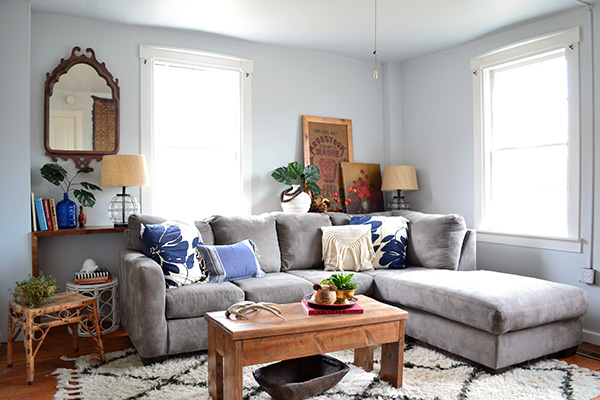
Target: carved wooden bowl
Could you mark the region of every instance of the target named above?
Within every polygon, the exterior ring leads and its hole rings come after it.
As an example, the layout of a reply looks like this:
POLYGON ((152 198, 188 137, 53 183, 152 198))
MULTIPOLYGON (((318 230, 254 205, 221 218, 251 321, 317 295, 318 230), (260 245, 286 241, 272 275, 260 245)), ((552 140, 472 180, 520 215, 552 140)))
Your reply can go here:
POLYGON ((253 371, 254 376, 260 387, 277 400, 299 400, 315 396, 335 386, 346 374, 349 370, 348 366, 337 359, 324 355, 312 356, 287 360, 266 366, 253 371))

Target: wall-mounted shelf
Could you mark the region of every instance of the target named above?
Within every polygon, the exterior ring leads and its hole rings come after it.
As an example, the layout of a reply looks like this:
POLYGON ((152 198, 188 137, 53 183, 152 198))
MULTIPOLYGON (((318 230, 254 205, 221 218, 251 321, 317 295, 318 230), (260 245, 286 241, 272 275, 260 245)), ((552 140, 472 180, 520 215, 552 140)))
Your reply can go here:
POLYGON ((32 276, 39 276, 38 253, 38 238, 45 237, 74 236, 94 234, 103 234, 124 232, 128 227, 98 226, 95 227, 78 228, 68 229, 63 229, 48 231, 37 231, 31 232, 32 260, 32 276))

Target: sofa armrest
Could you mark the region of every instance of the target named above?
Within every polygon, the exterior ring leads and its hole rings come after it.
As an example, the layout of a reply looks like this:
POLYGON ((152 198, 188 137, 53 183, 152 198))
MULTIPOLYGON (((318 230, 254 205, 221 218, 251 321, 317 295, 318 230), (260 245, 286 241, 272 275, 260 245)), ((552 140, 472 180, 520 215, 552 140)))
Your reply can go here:
POLYGON ((139 252, 130 250, 124 250, 120 252, 119 273, 119 308, 121 323, 125 329, 131 341, 142 358, 151 358, 168 354, 168 340, 166 314, 166 291, 165 282, 162 270, 155 261, 139 252))
POLYGON ((476 270, 476 231, 472 229, 468 229, 465 234, 464 240, 462 245, 460 258, 459 263, 457 270, 465 271, 468 270, 476 270))

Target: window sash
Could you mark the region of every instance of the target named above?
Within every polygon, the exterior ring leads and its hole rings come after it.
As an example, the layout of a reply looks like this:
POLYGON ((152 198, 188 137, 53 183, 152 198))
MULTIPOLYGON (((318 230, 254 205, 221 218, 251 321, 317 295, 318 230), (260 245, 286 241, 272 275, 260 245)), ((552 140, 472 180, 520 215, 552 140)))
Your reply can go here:
MULTIPOLYGON (((579 28, 561 32, 507 46, 472 59, 474 112, 475 174, 475 227, 478 231, 478 241, 543 248, 549 248, 566 251, 581 252, 582 247, 579 235, 580 225, 579 179, 580 173, 579 155, 580 151, 579 138, 579 99, 578 54, 579 28), (490 71, 530 62, 542 54, 550 56, 558 49, 564 48, 567 62, 569 111, 567 152, 568 156, 567 182, 568 186, 567 205, 567 235, 558 237, 542 233, 529 234, 492 230, 485 220, 491 205, 489 182, 492 178, 492 152, 500 152, 503 148, 491 148, 490 143, 491 122, 488 117, 491 112, 491 95, 488 90, 490 83, 490 71)), ((559 145, 560 141, 546 143, 546 145, 559 145)), ((515 191, 514 196, 518 197, 519 193, 515 191)), ((541 148, 534 145, 529 148, 541 148)))
MULTIPOLYGON (((148 185, 142 187, 141 196, 141 205, 144 213, 154 213, 156 208, 153 194, 154 184, 154 177, 153 170, 157 149, 153 137, 154 77, 156 64, 162 64, 204 70, 217 70, 234 71, 240 74, 240 99, 241 103, 239 124, 241 133, 239 150, 229 154, 240 161, 240 182, 226 182, 230 185, 241 186, 240 197, 241 208, 233 210, 229 209, 219 209, 217 201, 213 202, 215 209, 209 210, 201 210, 206 214, 195 217, 203 217, 212 214, 252 214, 252 150, 251 125, 251 80, 253 69, 253 61, 229 56, 183 49, 168 48, 156 46, 140 45, 141 93, 141 151, 146 157, 148 168, 148 185)), ((214 152, 219 151, 220 146, 197 144, 185 149, 189 151, 201 152, 208 150, 214 152)), ((213 178, 205 177, 207 196, 211 196, 216 199, 221 196, 211 188, 210 181, 213 178)), ((203 174, 218 177, 218 171, 205 172, 198 170, 197 175, 203 174)), ((186 194, 173 193, 173 196, 181 196, 186 194)), ((203 185, 199 181, 194 181, 194 184, 203 185)))

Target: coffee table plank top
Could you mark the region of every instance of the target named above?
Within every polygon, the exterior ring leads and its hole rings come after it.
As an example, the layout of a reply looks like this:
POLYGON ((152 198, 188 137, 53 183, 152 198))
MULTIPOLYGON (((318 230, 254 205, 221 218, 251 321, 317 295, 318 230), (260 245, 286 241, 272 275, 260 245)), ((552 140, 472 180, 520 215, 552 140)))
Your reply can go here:
POLYGON ((396 307, 381 303, 363 295, 357 295, 358 303, 364 310, 364 314, 331 314, 307 316, 300 302, 278 306, 286 320, 281 319, 266 311, 259 311, 247 314, 248 320, 227 319, 224 311, 207 313, 205 317, 210 323, 211 319, 234 340, 241 340, 259 338, 330 329, 338 327, 342 324, 346 327, 359 326, 370 324, 402 320, 406 320, 409 316, 407 312, 396 307))

